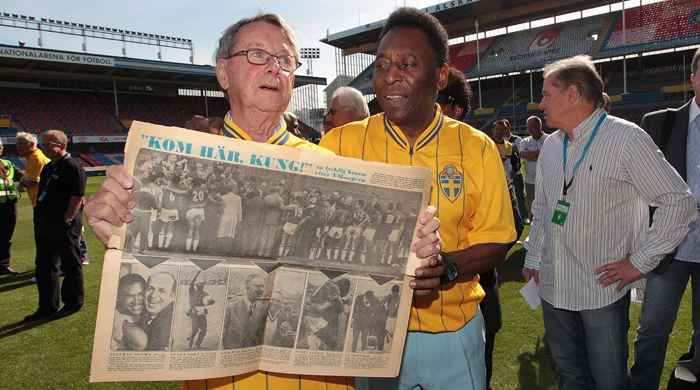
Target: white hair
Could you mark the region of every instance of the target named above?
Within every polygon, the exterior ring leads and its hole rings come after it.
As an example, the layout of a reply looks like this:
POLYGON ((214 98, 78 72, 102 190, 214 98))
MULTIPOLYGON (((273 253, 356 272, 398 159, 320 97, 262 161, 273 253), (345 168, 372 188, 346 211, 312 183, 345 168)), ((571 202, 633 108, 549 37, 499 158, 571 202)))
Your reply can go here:
POLYGON ((32 143, 36 146, 38 141, 36 135, 25 132, 18 132, 15 137, 16 140, 21 139, 23 139, 30 143, 32 143))
POLYGON ((345 105, 350 105, 356 108, 358 113, 362 118, 362 119, 366 118, 370 115, 368 106, 363 96, 360 91, 354 88, 345 86, 347 87, 341 87, 335 90, 332 96, 332 100, 337 97, 340 104, 345 105))

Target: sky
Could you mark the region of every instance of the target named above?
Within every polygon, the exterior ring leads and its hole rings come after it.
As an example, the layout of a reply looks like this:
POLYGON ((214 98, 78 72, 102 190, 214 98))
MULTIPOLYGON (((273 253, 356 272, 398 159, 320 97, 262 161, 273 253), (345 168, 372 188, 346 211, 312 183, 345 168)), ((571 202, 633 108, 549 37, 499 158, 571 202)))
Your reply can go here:
MULTIPOLYGON (((425 7, 441 3, 437 0, 402 0, 386 1, 368 0, 336 1, 308 0, 282 1, 260 0, 256 1, 226 0, 195 1, 191 0, 98 0, 0 0, 0 12, 58 20, 182 38, 191 39, 194 45, 195 64, 213 65, 212 54, 222 31, 240 18, 255 15, 259 10, 280 14, 294 30, 299 47, 321 48, 321 58, 313 61, 313 76, 326 78, 329 84, 335 77, 335 48, 320 42, 328 33, 333 34, 366 24, 386 19, 395 8, 402 6, 425 7)), ((83 38, 63 34, 43 33, 44 49, 82 52, 83 38)), ((26 47, 38 48, 38 31, 6 27, 0 27, 0 44, 17 45, 19 41, 26 41, 26 47)), ((122 42, 87 38, 87 53, 121 56, 122 42)), ((158 48, 154 46, 127 44, 127 57, 157 60, 158 48)), ((162 48, 162 61, 188 63, 190 54, 187 50, 162 48)), ((305 61, 296 74, 307 74, 307 65, 305 61)))

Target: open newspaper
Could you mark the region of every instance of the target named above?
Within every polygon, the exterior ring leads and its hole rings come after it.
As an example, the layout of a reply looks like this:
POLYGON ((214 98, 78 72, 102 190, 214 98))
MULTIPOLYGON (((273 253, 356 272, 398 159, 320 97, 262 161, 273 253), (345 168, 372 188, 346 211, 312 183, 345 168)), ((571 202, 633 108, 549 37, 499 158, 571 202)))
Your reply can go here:
POLYGON ((237 140, 181 129, 134 122, 127 139, 124 166, 135 177, 133 221, 114 231, 105 258, 100 295, 90 381, 142 381, 197 379, 237 375, 259 370, 283 373, 346 376, 396 376, 399 370, 412 297, 408 282, 420 262, 410 250, 419 213, 427 207, 432 174, 429 169, 365 162, 307 150, 237 140))

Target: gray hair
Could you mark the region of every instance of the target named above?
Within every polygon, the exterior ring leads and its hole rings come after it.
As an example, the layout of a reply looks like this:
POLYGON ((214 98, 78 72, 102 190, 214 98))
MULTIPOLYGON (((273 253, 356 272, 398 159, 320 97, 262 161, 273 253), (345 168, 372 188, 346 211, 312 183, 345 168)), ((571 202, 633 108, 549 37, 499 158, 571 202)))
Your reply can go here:
POLYGON ((18 132, 15 137, 16 141, 18 139, 23 139, 27 141, 28 143, 32 143, 36 146, 38 141, 36 135, 30 133, 24 132, 18 132))
POLYGON ((234 47, 238 40, 238 31, 244 26, 252 23, 261 22, 267 23, 279 28, 283 34, 288 40, 293 50, 293 54, 298 61, 300 57, 300 52, 297 44, 294 38, 294 34, 291 28, 283 19, 280 15, 268 13, 258 13, 256 16, 243 18, 231 25, 224 31, 222 36, 219 40, 217 48, 214 55, 214 62, 219 59, 224 58, 231 54, 230 50, 234 47))
POLYGON ((333 92, 332 99, 338 97, 339 104, 346 105, 350 105, 356 108, 359 115, 362 116, 362 119, 366 118, 370 116, 368 105, 365 100, 361 92, 354 88, 346 86, 347 87, 341 87, 337 89, 333 92))
POLYGON ((532 120, 538 122, 540 127, 542 126, 542 119, 537 116, 531 116, 527 118, 526 123, 526 124, 530 122, 532 120))
POLYGON ((576 87, 579 95, 589 103, 595 107, 603 107, 605 103, 603 96, 603 81, 597 72, 590 56, 582 55, 578 55, 573 57, 568 58, 546 65, 543 72, 543 77, 546 78, 552 75, 551 84, 556 87, 562 92, 572 85, 576 87))
POLYGON ((59 143, 66 145, 68 144, 68 139, 66 135, 63 131, 57 130, 48 130, 42 134, 42 139, 46 137, 53 138, 59 143))

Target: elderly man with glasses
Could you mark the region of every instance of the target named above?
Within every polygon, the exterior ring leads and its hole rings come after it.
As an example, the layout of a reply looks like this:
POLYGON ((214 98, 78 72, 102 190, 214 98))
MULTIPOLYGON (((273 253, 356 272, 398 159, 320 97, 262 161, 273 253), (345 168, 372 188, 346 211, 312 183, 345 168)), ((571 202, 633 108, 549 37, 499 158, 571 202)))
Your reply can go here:
MULTIPOLYGON (((283 115, 290 101, 294 79, 293 71, 298 68, 299 51, 290 28, 278 14, 260 14, 254 17, 242 19, 226 29, 220 39, 216 55, 218 81, 227 94, 230 104, 230 110, 223 120, 223 128, 220 120, 197 117, 185 124, 187 128, 207 130, 212 133, 243 140, 296 147, 326 153, 332 152, 297 137, 286 131, 283 115)), ((107 171, 108 179, 104 181, 96 194, 91 197, 85 208, 86 216, 96 236, 106 245, 113 225, 120 226, 134 220, 128 209, 136 204, 127 190, 133 186, 133 179, 122 167, 110 167, 107 171)), ((278 374, 259 371, 245 375, 182 383, 182 389, 229 388, 234 384, 236 389, 287 388, 306 388, 347 389, 353 387, 354 379, 341 377, 278 374)), ((435 219, 435 208, 431 207, 421 215, 420 221, 424 224, 417 233, 421 238, 415 245, 417 256, 424 259, 425 277, 414 280, 412 286, 418 295, 430 293, 439 283, 439 279, 432 274, 428 266, 429 258, 439 252, 441 245, 437 231, 439 220, 435 219)))

